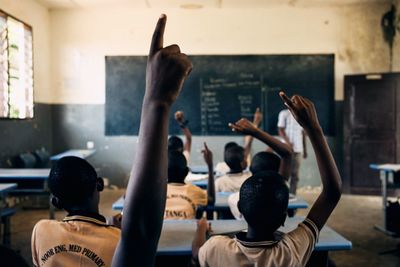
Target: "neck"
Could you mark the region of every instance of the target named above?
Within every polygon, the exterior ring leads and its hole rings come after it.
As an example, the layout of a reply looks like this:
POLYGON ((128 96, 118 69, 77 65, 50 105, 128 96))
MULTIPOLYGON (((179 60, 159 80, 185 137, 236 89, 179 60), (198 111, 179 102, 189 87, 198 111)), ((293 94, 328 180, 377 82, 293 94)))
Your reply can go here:
POLYGON ((271 240, 275 240, 274 235, 275 230, 271 232, 271 231, 264 228, 257 229, 252 227, 249 224, 248 229, 246 236, 247 239, 253 241, 260 241, 271 240))
POLYGON ((95 213, 99 214, 99 211, 98 204, 92 203, 87 203, 87 205, 80 205, 72 206, 64 209, 68 212, 71 212, 82 211, 90 213, 95 213))

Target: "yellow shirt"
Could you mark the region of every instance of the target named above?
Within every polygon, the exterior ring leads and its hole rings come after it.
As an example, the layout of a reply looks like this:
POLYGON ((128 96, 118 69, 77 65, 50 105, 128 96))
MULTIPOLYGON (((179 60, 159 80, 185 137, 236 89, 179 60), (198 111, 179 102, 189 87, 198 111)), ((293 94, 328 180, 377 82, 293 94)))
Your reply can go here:
POLYGON ((166 206, 164 217, 166 219, 193 219, 195 218, 197 206, 202 205, 204 206, 207 205, 207 192, 196 186, 191 184, 187 184, 169 183, 167 187, 167 191, 166 206))
POLYGON ((34 266, 49 266, 96 267, 111 266, 112 258, 116 247, 120 237, 120 230, 115 227, 107 225, 105 221, 85 216, 76 215, 74 216, 67 216, 63 221, 49 220, 42 220, 37 223, 33 230, 31 242, 32 257, 34 266))
POLYGON ((254 242, 244 241, 238 238, 239 234, 235 239, 225 236, 215 236, 209 239, 199 250, 199 261, 201 267, 226 267, 224 266, 234 267, 301 267, 306 265, 309 259, 317 241, 319 232, 314 223, 307 219, 296 228, 287 234, 283 234, 282 238, 278 241, 270 241, 254 242))

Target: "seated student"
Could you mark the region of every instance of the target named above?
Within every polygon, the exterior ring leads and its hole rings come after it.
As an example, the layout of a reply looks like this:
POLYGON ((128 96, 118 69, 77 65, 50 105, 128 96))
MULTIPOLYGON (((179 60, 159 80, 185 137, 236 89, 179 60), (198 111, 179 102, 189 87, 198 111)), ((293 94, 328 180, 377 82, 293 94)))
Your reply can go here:
POLYGON ((240 187, 245 180, 252 175, 246 170, 247 164, 244 153, 244 149, 240 146, 231 146, 225 151, 224 156, 224 160, 231 170, 226 174, 216 179, 215 184, 215 192, 235 192, 239 191, 240 187))
POLYGON ((122 221, 121 238, 114 255, 112 266, 117 267, 135 266, 146 267, 153 266, 162 226, 165 207, 167 182, 167 155, 168 121, 172 104, 177 98, 184 82, 192 68, 192 64, 186 55, 182 53, 177 45, 163 47, 163 38, 166 22, 166 17, 163 13, 159 19, 153 35, 147 65, 145 95, 143 101, 139 134, 139 142, 137 147, 135 161, 133 166, 126 193, 124 207, 124 216, 122 221))
POLYGON ((171 136, 168 140, 168 151, 177 151, 183 153, 186 158, 187 162, 189 162, 190 156, 191 147, 192 139, 192 135, 190 130, 188 127, 188 120, 185 120, 183 111, 177 111, 175 114, 175 118, 179 125, 182 131, 185 136, 185 143, 184 145, 182 139, 176 136, 171 136))
POLYGON ((341 195, 341 179, 334 160, 319 124, 313 103, 309 100, 297 95, 289 99, 282 91, 280 95, 296 119, 303 127, 309 136, 315 152, 323 186, 322 191, 310 211, 306 219, 294 230, 286 234, 278 234, 277 229, 285 222, 288 203, 289 190, 284 177, 275 172, 260 172, 245 181, 240 190, 240 199, 238 206, 248 224, 248 231, 237 234, 235 240, 225 236, 214 236, 203 244, 208 228, 206 224, 200 222, 193 245, 193 259, 199 261, 200 266, 228 266, 232 267, 239 266, 283 266, 287 267, 296 266, 305 266, 317 242, 319 233, 337 204, 341 195))
MULTIPOLYGON (((290 170, 293 150, 288 144, 284 143, 263 131, 246 119, 241 119, 234 124, 228 124, 236 132, 242 133, 260 140, 279 155, 278 157, 275 153, 265 151, 257 153, 253 158, 250 166, 250 170, 253 175, 261 171, 272 171, 279 172, 287 181, 290 174, 290 170)), ((233 215, 236 219, 241 219, 243 218, 237 207, 237 204, 239 200, 239 192, 231 194, 228 198, 228 203, 233 215)))
POLYGON ((204 206, 208 204, 214 203, 215 196, 214 185, 213 165, 212 158, 212 153, 208 148, 206 144, 204 144, 203 156, 209 170, 208 185, 207 192, 199 187, 191 184, 185 184, 184 181, 189 169, 188 169, 186 160, 182 153, 175 151, 169 153, 168 162, 168 180, 166 204, 164 219, 194 219, 196 215, 196 211, 199 205, 204 206))
MULTIPOLYGON (((251 135, 246 135, 244 141, 244 156, 249 166, 250 164, 250 159, 249 161, 251 149, 253 138, 251 135)), ((229 166, 224 162, 218 162, 216 166, 215 171, 219 174, 223 174, 221 175, 228 173, 230 170, 229 166)), ((262 114, 259 108, 257 108, 254 114, 253 123, 258 128, 262 120, 262 114)), ((238 144, 234 142, 229 142, 225 145, 224 149, 224 153, 229 147, 234 146, 238 146, 238 144)))
POLYGON ((50 220, 41 220, 34 227, 31 240, 33 264, 36 266, 110 266, 114 252, 120 237, 120 230, 113 226, 108 225, 105 218, 99 214, 99 201, 100 193, 104 188, 104 183, 102 179, 98 177, 94 168, 86 160, 76 157, 63 157, 55 163, 51 169, 48 182, 49 188, 52 194, 52 204, 58 208, 66 210, 68 214, 62 221, 50 220))

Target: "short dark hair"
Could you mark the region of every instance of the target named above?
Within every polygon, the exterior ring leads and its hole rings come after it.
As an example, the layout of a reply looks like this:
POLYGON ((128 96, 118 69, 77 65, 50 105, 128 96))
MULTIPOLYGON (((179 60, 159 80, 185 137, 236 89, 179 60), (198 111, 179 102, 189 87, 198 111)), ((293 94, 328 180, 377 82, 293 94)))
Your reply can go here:
POLYGON ((224 151, 225 151, 229 148, 232 147, 237 146, 239 145, 235 142, 230 142, 226 143, 224 147, 224 151))
POLYGON ((243 169, 242 163, 244 160, 244 151, 243 147, 236 145, 237 146, 232 146, 226 149, 224 153, 224 160, 229 167, 233 172, 238 171, 242 171, 243 169))
POLYGON ((262 227, 271 231, 275 231, 285 221, 288 204, 289 194, 289 190, 284 178, 276 172, 269 171, 267 172, 260 172, 247 179, 242 185, 240 189, 240 197, 238 207, 250 227, 258 228, 262 227))
POLYGON ((186 177, 188 172, 187 161, 184 155, 180 152, 174 151, 172 151, 168 153, 168 182, 170 182, 183 183, 185 178, 186 177))
POLYGON ((184 145, 182 139, 177 136, 170 136, 170 138, 168 140, 168 151, 177 151, 182 152, 183 150, 184 145))
POLYGON ((84 203, 93 193, 96 188, 96 185, 98 176, 94 168, 85 160, 78 157, 69 156, 62 158, 55 163, 51 169, 48 182, 51 193, 65 204, 75 205, 84 203))
POLYGON ((250 170, 252 174, 255 174, 262 171, 273 171, 278 172, 280 167, 280 158, 276 154, 269 152, 267 152, 263 151, 256 154, 251 161, 250 170))

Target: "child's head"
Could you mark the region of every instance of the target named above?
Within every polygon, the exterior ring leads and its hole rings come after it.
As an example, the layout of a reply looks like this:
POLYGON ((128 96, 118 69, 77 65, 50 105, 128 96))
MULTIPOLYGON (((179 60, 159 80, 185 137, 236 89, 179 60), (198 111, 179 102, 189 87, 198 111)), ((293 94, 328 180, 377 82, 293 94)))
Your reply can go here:
POLYGON ((184 148, 184 145, 182 139, 176 136, 171 136, 168 140, 168 151, 170 152, 174 151, 183 152, 184 148))
POLYGON ((229 148, 232 147, 237 146, 239 145, 235 142, 230 142, 226 143, 224 147, 224 151, 225 151, 229 148))
POLYGON ((175 151, 170 151, 168 157, 168 182, 171 183, 183 183, 185 178, 187 175, 189 170, 187 166, 187 161, 185 157, 182 153, 175 151))
POLYGON ((236 145, 235 146, 231 146, 226 149, 224 153, 224 159, 225 163, 230 167, 231 172, 240 172, 244 170, 247 166, 247 163, 245 159, 243 147, 236 145))
POLYGON ((104 184, 103 179, 98 177, 95 170, 86 160, 76 157, 63 157, 55 163, 51 169, 49 177, 49 188, 54 197, 52 201, 56 207, 68 210, 74 208, 94 206, 98 206, 99 198, 99 192, 104 189, 104 184))
POLYGON ((255 229, 259 229, 266 230, 272 233, 282 225, 285 220, 287 213, 289 195, 289 191, 284 178, 276 172, 268 171, 270 172, 260 172, 247 179, 242 185, 240 191, 240 198, 238 204, 239 211, 242 213, 249 226, 255 229))
POLYGON ((255 155, 254 156, 251 162, 250 169, 250 170, 253 175, 259 172, 264 171, 272 171, 277 172, 279 171, 280 163, 280 158, 276 154, 269 152, 260 152, 255 155))

